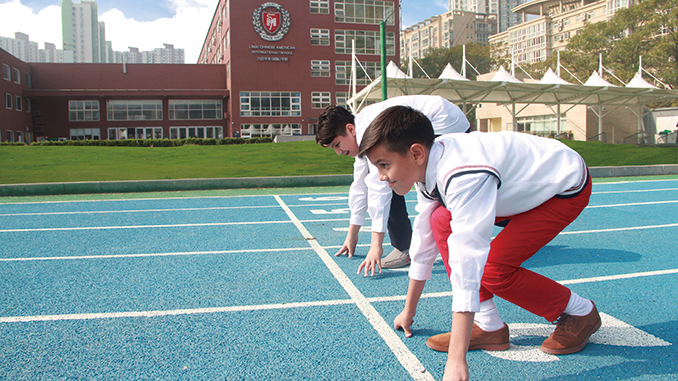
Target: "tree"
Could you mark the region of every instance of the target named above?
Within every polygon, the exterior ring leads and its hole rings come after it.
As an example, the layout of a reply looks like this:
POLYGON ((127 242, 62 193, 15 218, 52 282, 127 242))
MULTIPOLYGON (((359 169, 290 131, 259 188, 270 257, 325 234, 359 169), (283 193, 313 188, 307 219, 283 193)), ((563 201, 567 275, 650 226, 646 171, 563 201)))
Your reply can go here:
POLYGON ((629 82, 638 71, 639 57, 643 56, 643 68, 672 88, 678 88, 678 0, 642 0, 637 4, 625 9, 620 10, 608 21, 588 25, 568 42, 567 51, 562 53, 561 57, 580 79, 587 78, 593 71, 598 69, 598 57, 602 54, 604 65, 624 82, 629 82))
MULTIPOLYGON (((460 71, 462 64, 463 50, 463 46, 457 46, 450 48, 439 48, 430 50, 426 56, 416 60, 431 78, 435 78, 440 75, 449 62, 455 70, 460 71)), ((478 43, 466 44, 466 58, 481 74, 489 72, 490 66, 490 55, 489 47, 478 43)), ((419 67, 414 64, 413 73, 413 78, 425 78, 426 76, 419 67)), ((471 68, 467 67, 467 78, 471 79, 475 79, 477 74, 471 68)), ((403 60, 401 69, 406 72, 409 60, 403 60)))

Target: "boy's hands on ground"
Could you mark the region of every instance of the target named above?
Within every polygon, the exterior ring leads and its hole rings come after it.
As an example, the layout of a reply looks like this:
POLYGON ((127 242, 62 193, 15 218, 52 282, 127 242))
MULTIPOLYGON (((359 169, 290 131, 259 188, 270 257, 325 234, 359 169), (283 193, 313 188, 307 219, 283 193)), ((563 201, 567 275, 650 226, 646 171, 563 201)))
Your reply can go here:
POLYGON ((394 320, 394 329, 398 330, 399 329, 403 329, 406 337, 412 337, 411 327, 413 322, 414 313, 411 313, 404 309, 394 320))
POLYGON ((381 274, 382 273, 381 264, 381 258, 383 254, 383 247, 380 245, 376 246, 372 244, 366 258, 359 266, 357 274, 360 274, 364 267, 364 276, 367 277, 369 272, 369 276, 374 276, 376 270, 378 267, 378 273, 381 274))
POLYGON ((447 359, 443 381, 465 381, 469 380, 469 372, 466 357, 470 339, 475 312, 453 312, 453 319, 447 359))
POLYGON ((348 258, 352 258, 355 253, 359 237, 358 236, 361 226, 357 225, 350 225, 348 231, 345 241, 339 251, 334 256, 339 256, 343 254, 347 254, 348 258))
POLYGON ((468 366, 467 362, 465 358, 461 359, 451 359, 449 357, 446 363, 443 381, 465 381, 469 380, 469 375, 468 366))

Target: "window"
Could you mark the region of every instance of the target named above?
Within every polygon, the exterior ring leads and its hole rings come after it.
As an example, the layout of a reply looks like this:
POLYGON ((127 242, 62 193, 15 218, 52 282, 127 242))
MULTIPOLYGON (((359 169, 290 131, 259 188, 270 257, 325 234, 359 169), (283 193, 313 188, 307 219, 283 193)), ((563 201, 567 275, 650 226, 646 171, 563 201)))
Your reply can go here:
POLYGON ((69 103, 69 121, 75 122, 76 121, 100 121, 99 101, 85 100, 70 100, 69 103))
MULTIPOLYGON (((529 132, 536 135, 547 137, 557 137, 558 127, 558 120, 556 115, 544 115, 538 116, 518 117, 516 120, 517 131, 522 132, 529 132)), ((562 114, 560 120, 560 131, 562 132, 566 130, 567 119, 566 114, 562 114)))
POLYGON ((311 60, 311 77, 331 77, 331 71, 330 67, 331 67, 330 61, 320 60, 311 60))
POLYGON ((310 0, 310 13, 327 14, 329 14, 329 0, 310 0))
POLYGON ((100 140, 100 128, 85 128, 87 129, 79 128, 70 129, 70 140, 100 140))
POLYGON ((222 104, 221 100, 169 100, 169 119, 172 120, 204 120, 202 119, 213 120, 222 119, 223 115, 222 110, 222 104))
POLYGON ((6 93, 5 96, 5 107, 8 109, 12 109, 12 94, 6 93))
MULTIPOLYGON (((381 50, 380 33, 377 31, 364 31, 342 30, 335 30, 335 53, 343 53, 350 54, 352 50, 351 40, 355 40, 356 54, 366 54, 381 55, 381 50)), ((389 31, 386 36, 387 55, 395 55, 395 33, 389 31)))
POLYGON ((109 100, 107 103, 107 118, 109 121, 132 120, 162 120, 162 100, 109 100))
POLYGON ((196 127, 190 126, 192 127, 170 127, 170 139, 202 138, 213 139, 223 139, 223 128, 219 126, 207 127, 202 126, 196 127))
POLYGON ((22 111, 22 98, 20 96, 16 96, 15 103, 15 109, 18 111, 22 111))
POLYGON ((301 116, 301 92, 240 92, 240 112, 241 116, 301 116))
POLYGON ((30 88, 32 88, 32 78, 30 73, 25 73, 25 85, 30 88))
POLYGON ((15 68, 13 68, 13 82, 19 84, 21 84, 21 73, 19 69, 15 68))
POLYGON ((311 29, 310 32, 311 41, 311 45, 328 46, 330 45, 330 38, 329 29, 311 29))
POLYGON ((350 97, 350 93, 346 92, 337 92, 335 96, 336 100, 335 104, 338 106, 346 107, 347 105, 347 101, 350 97))
POLYGON ((394 25, 394 1, 365 0, 335 0, 335 22, 370 24, 380 24, 383 20, 389 25, 394 25))
POLYGON ((301 124, 242 124, 240 127, 240 137, 245 138, 268 136, 272 137, 274 136, 281 135, 288 136, 301 134, 301 124))
POLYGON ((15 141, 14 136, 14 131, 9 130, 8 129, 6 133, 7 137, 7 142, 13 142, 15 141))
POLYGON ((163 131, 162 127, 131 127, 127 128, 108 128, 108 139, 111 140, 138 139, 163 139, 163 131))
MULTIPOLYGON (((357 79, 357 85, 368 85, 381 74, 381 66, 380 62, 361 62, 367 73, 367 74, 359 66, 356 71, 357 79)), ((335 61, 335 84, 340 85, 350 85, 350 79, 351 61, 335 61)))
POLYGON ((11 69, 9 65, 5 64, 3 64, 3 78, 6 80, 11 81, 11 69))
POLYGON ((31 111, 31 103, 29 98, 27 98, 25 99, 26 107, 26 111, 30 113, 31 111))
POLYGON ((318 124, 314 124, 316 123, 312 124, 308 124, 308 134, 310 134, 312 135, 317 133, 317 130, 318 124))
POLYGON ((312 92, 312 108, 319 109, 323 109, 329 106, 330 106, 331 98, 331 93, 329 92, 312 92))

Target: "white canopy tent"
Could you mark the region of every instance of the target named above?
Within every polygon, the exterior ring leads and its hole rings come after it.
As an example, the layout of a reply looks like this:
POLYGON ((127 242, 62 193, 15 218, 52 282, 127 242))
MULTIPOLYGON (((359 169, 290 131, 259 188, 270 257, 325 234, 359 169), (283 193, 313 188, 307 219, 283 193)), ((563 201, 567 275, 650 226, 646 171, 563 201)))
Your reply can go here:
MULTIPOLYGON (((563 104, 570 108, 579 105, 586 105, 596 112, 599 118, 599 135, 602 131, 603 106, 611 112, 620 107, 627 107, 634 111, 638 119, 638 134, 643 132, 643 110, 646 105, 659 103, 678 98, 678 90, 660 89, 644 81, 640 74, 625 87, 612 85, 595 72, 584 85, 571 84, 563 80, 550 70, 546 74, 541 81, 532 83, 521 82, 501 67, 491 80, 469 80, 460 75, 448 64, 440 78, 432 79, 410 78, 399 70, 402 75, 387 70, 388 84, 388 98, 404 95, 425 94, 441 96, 458 105, 468 114, 479 103, 494 103, 510 107, 515 127, 516 115, 530 104, 540 104, 558 107, 557 115, 561 115, 560 109, 563 104), (520 104, 521 110, 516 109, 520 104)), ((366 104, 381 100, 381 76, 347 101, 355 114, 366 104)))

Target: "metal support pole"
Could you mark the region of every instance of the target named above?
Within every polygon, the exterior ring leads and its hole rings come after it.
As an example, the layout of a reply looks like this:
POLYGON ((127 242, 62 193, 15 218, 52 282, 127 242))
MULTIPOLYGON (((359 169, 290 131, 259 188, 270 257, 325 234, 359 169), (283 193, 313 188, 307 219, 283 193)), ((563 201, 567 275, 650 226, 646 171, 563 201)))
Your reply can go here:
POLYGON ((385 21, 380 22, 380 30, 381 52, 381 73, 382 95, 382 100, 386 100, 388 98, 387 79, 387 68, 386 45, 386 28, 385 21))

